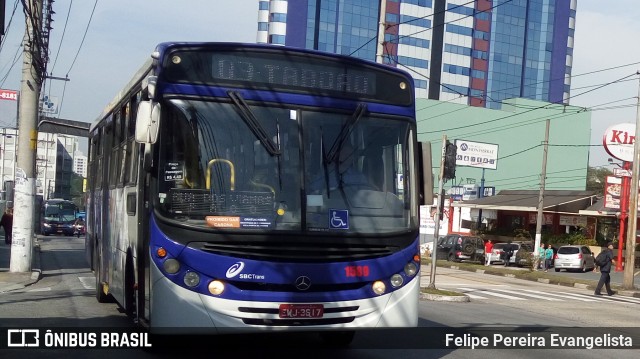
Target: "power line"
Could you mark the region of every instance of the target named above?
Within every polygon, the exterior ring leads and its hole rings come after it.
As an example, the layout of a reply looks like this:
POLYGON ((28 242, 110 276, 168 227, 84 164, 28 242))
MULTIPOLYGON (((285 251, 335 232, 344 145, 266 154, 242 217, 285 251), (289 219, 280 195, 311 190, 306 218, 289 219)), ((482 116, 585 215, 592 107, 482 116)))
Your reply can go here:
POLYGON ((69 6, 66 17, 60 41, 58 46, 58 50, 56 52, 56 57, 55 57, 53 65, 51 69, 51 73, 53 73, 53 69, 54 70, 57 63, 58 58, 66 32, 67 27, 73 2, 73 0, 70 0, 69 6))
MULTIPOLYGON (((73 60, 69 68, 66 73, 66 77, 68 78, 71 71, 74 66, 77 59, 83 46, 87 34, 90 27, 95 10, 97 6, 98 0, 95 0, 89 19, 82 38, 81 42, 73 60)), ((63 89, 63 94, 61 98, 58 110, 58 114, 60 114, 64 100, 64 95, 66 91, 66 80, 63 89)))
POLYGON ((76 61, 83 46, 87 34, 92 21, 93 16, 98 2, 98 0, 95 0, 94 5, 91 12, 90 17, 84 32, 83 37, 75 56, 70 67, 69 68, 66 73, 67 77, 71 71, 74 66, 76 61))

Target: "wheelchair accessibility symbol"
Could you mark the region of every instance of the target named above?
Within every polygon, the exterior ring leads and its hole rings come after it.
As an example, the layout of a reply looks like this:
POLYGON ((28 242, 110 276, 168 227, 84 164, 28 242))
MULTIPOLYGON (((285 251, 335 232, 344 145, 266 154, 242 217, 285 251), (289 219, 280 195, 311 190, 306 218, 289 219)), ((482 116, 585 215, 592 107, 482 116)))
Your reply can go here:
POLYGON ((330 209, 330 229, 349 229, 349 221, 348 210, 338 210, 330 209))

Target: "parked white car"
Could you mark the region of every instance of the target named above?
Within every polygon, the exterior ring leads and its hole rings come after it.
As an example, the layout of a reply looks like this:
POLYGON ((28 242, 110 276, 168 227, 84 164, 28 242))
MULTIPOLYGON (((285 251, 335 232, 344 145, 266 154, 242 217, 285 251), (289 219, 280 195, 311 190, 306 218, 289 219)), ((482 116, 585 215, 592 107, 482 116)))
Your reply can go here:
POLYGON ((595 259, 593 254, 590 250, 588 246, 582 245, 568 245, 559 247, 554 257, 554 267, 556 272, 558 272, 562 269, 571 270, 578 270, 584 272, 592 270, 595 266, 595 259))

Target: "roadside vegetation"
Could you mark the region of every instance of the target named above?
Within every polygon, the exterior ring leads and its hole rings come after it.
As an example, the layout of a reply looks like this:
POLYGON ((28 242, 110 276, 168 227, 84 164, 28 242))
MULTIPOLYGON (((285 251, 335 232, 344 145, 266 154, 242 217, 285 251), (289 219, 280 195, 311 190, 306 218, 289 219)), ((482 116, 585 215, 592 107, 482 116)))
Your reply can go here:
POLYGON ((426 287, 428 288, 421 288, 421 293, 428 294, 438 295, 449 296, 464 296, 464 294, 462 293, 448 290, 444 290, 435 288, 430 288, 426 287))

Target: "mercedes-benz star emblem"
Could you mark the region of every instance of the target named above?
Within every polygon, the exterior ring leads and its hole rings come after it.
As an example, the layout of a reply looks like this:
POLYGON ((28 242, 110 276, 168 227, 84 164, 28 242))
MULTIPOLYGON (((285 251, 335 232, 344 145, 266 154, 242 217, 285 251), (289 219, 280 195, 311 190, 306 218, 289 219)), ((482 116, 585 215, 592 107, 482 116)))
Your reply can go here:
POLYGON ((295 281, 295 286, 298 290, 303 291, 307 290, 310 288, 311 284, 310 278, 309 278, 305 276, 299 276, 295 281))

